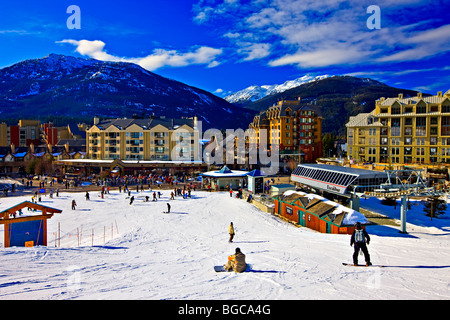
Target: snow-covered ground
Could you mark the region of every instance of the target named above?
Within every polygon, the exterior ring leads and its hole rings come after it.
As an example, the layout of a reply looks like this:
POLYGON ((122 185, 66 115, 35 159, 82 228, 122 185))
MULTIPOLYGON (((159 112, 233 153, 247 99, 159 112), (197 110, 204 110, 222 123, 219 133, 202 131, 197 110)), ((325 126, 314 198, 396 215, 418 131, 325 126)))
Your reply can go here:
MULTIPOLYGON (((298 228, 258 209, 245 201, 229 197, 228 193, 194 192, 191 199, 178 199, 170 201, 172 213, 165 215, 170 192, 166 191, 158 202, 143 202, 143 195, 151 195, 149 191, 139 194, 131 192, 137 198, 131 206, 125 194, 114 191, 101 200, 97 192, 91 192, 91 200, 85 200, 84 193, 61 193, 59 198, 42 198, 42 204, 64 210, 48 221, 48 247, 20 248, 0 248, 0 298, 5 299, 156 299, 214 300, 237 299, 264 300, 291 299, 450 299, 450 213, 432 221, 423 216, 421 204, 413 205, 408 214, 407 234, 400 234, 397 227, 371 226, 367 229, 372 239, 368 248, 374 264, 386 267, 346 267, 341 262, 351 262, 353 249, 350 245, 350 236, 323 234, 304 228, 298 228), (233 254, 236 247, 240 247, 254 269, 247 273, 214 273, 213 266, 225 263, 228 255, 233 254), (228 243, 227 229, 232 221, 236 230, 235 243, 228 243), (61 248, 55 248, 55 236, 59 224, 61 232, 61 248), (74 212, 70 206, 72 198, 79 204, 74 212)), ((400 208, 381 206, 379 199, 361 200, 362 207, 375 209, 389 215, 398 215, 400 208)), ((0 211, 24 200, 30 200, 32 196, 0 198, 0 211)), ((3 244, 3 226, 0 226, 0 239, 3 244)))

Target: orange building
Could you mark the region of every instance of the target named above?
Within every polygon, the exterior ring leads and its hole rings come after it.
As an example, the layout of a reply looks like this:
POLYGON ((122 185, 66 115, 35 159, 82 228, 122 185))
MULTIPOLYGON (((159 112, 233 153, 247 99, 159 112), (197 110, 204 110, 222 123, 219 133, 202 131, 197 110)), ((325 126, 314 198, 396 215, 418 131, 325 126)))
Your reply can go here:
POLYGON ((295 192, 289 191, 274 197, 275 203, 275 213, 301 226, 309 228, 323 233, 342 234, 352 234, 355 222, 360 222, 363 226, 370 223, 364 215, 357 211, 353 210, 314 194, 308 194, 301 192, 295 192))
POLYGON ((316 159, 322 156, 322 118, 316 115, 315 111, 306 109, 305 107, 300 105, 300 100, 281 100, 266 110, 255 116, 253 122, 248 126, 255 131, 255 136, 249 139, 255 139, 251 142, 261 143, 261 131, 266 129, 268 142, 272 145, 278 143, 280 151, 280 156, 288 161, 291 158, 299 162, 315 162, 316 159))

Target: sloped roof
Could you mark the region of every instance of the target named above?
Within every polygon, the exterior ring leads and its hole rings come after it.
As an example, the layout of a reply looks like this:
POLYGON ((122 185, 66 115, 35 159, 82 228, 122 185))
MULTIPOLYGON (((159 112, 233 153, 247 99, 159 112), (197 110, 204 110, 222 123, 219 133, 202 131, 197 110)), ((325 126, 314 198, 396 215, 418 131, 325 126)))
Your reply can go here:
POLYGON ((323 219, 326 215, 335 224, 339 226, 354 225, 354 223, 359 222, 362 224, 368 224, 369 222, 365 216, 359 212, 334 202, 315 194, 309 194, 302 192, 294 191, 287 191, 282 195, 276 197, 287 203, 293 203, 298 200, 299 200, 305 209, 309 212, 323 219))
POLYGON ((145 130, 149 130, 157 125, 161 125, 171 130, 175 129, 180 126, 187 125, 193 128, 194 126, 194 119, 177 119, 159 118, 137 119, 122 119, 110 119, 102 121, 96 126, 102 130, 104 130, 112 126, 114 126, 121 130, 124 130, 133 125, 137 125, 145 130))
POLYGON ((252 171, 247 174, 248 176, 257 177, 261 177, 266 175, 264 174, 260 171, 261 170, 256 169, 252 171))

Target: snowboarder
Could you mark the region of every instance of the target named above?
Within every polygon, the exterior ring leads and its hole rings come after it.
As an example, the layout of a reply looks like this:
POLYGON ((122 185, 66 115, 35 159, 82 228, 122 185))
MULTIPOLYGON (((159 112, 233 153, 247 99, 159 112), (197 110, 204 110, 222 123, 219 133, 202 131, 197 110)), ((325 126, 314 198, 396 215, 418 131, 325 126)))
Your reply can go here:
POLYGON ((134 196, 133 195, 130 199, 130 203, 129 203, 131 206, 134 200, 134 196))
POLYGON ((167 213, 171 213, 170 212, 171 207, 169 203, 167 203, 167 213))
POLYGON ((77 205, 75 200, 72 200, 72 210, 75 210, 76 209, 76 205, 77 205))
POLYGON ((368 245, 370 241, 370 238, 368 234, 365 230, 366 229, 362 229, 361 224, 360 222, 356 222, 355 225, 355 229, 351 237, 350 246, 354 246, 353 262, 356 267, 358 264, 358 258, 359 250, 361 249, 364 254, 365 259, 366 263, 366 266, 369 266, 373 264, 370 261, 370 257, 366 244, 368 245))
POLYGON ((234 226, 233 227, 233 222, 231 222, 228 228, 229 236, 230 234, 229 243, 231 243, 234 237, 235 233, 234 226))
POLYGON ((228 257, 228 260, 224 267, 226 271, 230 271, 232 268, 235 272, 239 273, 243 272, 246 270, 247 266, 245 259, 245 255, 241 252, 240 248, 236 248, 235 250, 235 254, 228 257))
POLYGON ((90 197, 89 192, 86 192, 85 196, 86 200, 90 200, 90 197))

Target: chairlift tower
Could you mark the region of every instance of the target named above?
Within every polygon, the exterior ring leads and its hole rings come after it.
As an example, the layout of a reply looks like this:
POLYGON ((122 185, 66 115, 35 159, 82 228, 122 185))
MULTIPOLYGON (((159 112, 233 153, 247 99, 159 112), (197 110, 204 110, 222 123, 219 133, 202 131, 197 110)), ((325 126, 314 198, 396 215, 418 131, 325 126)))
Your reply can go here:
POLYGON ((412 196, 419 197, 438 197, 446 194, 445 190, 439 190, 435 187, 428 187, 422 177, 421 172, 424 170, 414 169, 402 169, 400 170, 384 170, 387 174, 387 179, 386 183, 380 185, 380 188, 375 190, 372 192, 365 192, 362 196, 393 198, 401 198, 401 233, 407 233, 406 226, 407 198, 412 196))

